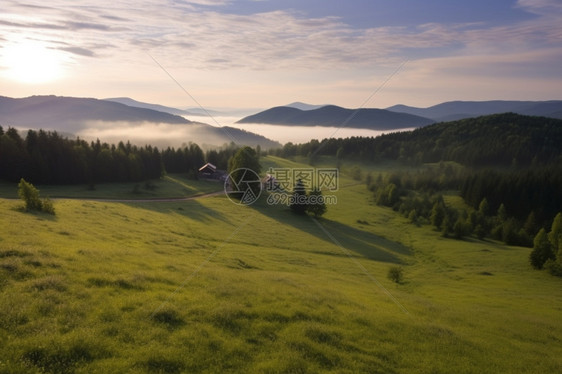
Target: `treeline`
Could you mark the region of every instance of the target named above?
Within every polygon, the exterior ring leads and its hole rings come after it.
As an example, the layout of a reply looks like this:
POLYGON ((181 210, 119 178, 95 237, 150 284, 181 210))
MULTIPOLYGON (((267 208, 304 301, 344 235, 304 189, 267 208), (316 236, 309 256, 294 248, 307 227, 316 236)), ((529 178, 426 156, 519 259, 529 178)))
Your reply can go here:
POLYGON ((22 178, 35 184, 91 184, 110 182, 136 182, 159 178, 165 173, 186 173, 194 178, 197 178, 197 171, 207 160, 222 169, 226 169, 228 160, 237 149, 235 145, 227 145, 220 149, 208 151, 206 156, 198 145, 191 143, 178 149, 170 147, 162 151, 155 147, 148 145, 140 147, 129 143, 120 142, 116 145, 94 141, 90 142, 80 139, 70 139, 62 136, 55 132, 29 130, 23 139, 15 128, 3 129, 0 125, 0 180, 18 182, 22 178))
POLYGON ((555 215, 562 210, 562 164, 552 164, 540 167, 504 171, 492 170, 480 170, 471 172, 465 177, 459 190, 461 195, 467 203, 476 209, 483 199, 487 200, 492 210, 497 210, 503 203, 508 215, 520 221, 524 221, 532 213, 541 224, 551 222, 555 215))
POLYGON ((286 143, 283 148, 270 150, 270 153, 282 157, 300 156, 309 157, 324 155, 336 156, 340 159, 359 160, 366 162, 376 162, 386 160, 397 160, 410 165, 443 161, 454 161, 470 167, 481 167, 491 165, 521 167, 562 162, 562 120, 550 118, 526 116, 510 113, 505 113, 431 125, 408 132, 391 133, 377 137, 354 137, 343 139, 325 139, 320 142, 316 140, 303 144, 286 143))
POLYGON ((164 168, 161 154, 157 148, 151 146, 139 147, 121 142, 116 146, 98 141, 89 143, 80 139, 69 139, 61 136, 55 132, 50 132, 29 130, 24 140, 16 130, 10 127, 5 133, 0 127, 0 179, 8 181, 17 182, 22 178, 33 183, 54 184, 67 184, 136 181, 158 178, 162 175, 164 168))
POLYGON ((444 235, 459 239, 471 235, 482 239, 487 237, 502 241, 509 245, 532 246, 534 238, 542 227, 550 227, 556 214, 562 211, 562 197, 560 193, 562 185, 562 167, 554 165, 533 171, 529 170, 503 173, 495 171, 476 171, 457 165, 441 163, 437 166, 429 166, 416 172, 396 172, 374 178, 370 175, 366 179, 367 185, 372 192, 375 204, 391 207, 402 214, 415 224, 430 224, 444 235), (468 205, 463 208, 446 205, 443 195, 448 191, 460 191, 460 195, 468 205))

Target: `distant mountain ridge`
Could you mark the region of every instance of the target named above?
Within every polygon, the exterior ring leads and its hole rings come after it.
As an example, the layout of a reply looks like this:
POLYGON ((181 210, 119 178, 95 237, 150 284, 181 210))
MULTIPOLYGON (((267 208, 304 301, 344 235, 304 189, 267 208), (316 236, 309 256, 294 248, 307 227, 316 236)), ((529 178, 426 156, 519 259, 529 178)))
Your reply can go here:
POLYGON ((237 122, 241 124, 250 123, 255 123, 294 126, 319 126, 334 127, 345 126, 349 128, 354 128, 378 130, 391 130, 425 126, 434 123, 433 120, 419 116, 406 113, 398 113, 382 109, 370 109, 366 108, 356 109, 349 109, 331 105, 327 105, 316 109, 306 110, 285 106, 271 108, 253 115, 245 117, 237 122))
POLYGON ((318 109, 328 105, 314 105, 301 102, 294 102, 284 106, 289 107, 299 109, 304 111, 318 109))
POLYGON ((106 101, 115 102, 126 105, 132 107, 156 110, 157 111, 168 113, 181 116, 188 115, 197 115, 197 114, 184 110, 176 108, 155 104, 140 102, 131 98, 125 97, 119 97, 115 98, 107 98, 102 100, 106 101))
MULTIPOLYGON (((94 128, 112 126, 118 127, 122 124, 140 125, 146 123, 176 125, 180 128, 188 130, 193 137, 184 139, 186 143, 192 141, 197 143, 221 146, 225 143, 236 142, 240 144, 254 146, 259 145, 264 149, 281 146, 281 144, 254 133, 230 127, 216 127, 203 123, 188 120, 183 117, 166 112, 148 108, 129 106, 122 103, 92 98, 60 97, 61 96, 33 96, 25 98, 12 98, 0 96, 0 125, 6 128, 10 126, 14 127, 52 130, 67 134, 80 134, 81 131, 94 128)), ((168 108, 162 106, 150 105, 154 108, 168 108)), ((134 127, 131 132, 132 137, 135 132, 134 127)))
POLYGON ((123 104, 90 98, 62 97, 50 95, 51 96, 33 96, 25 98, 12 98, 0 96, 0 119, 4 125, 13 126, 25 126, 35 128, 47 128, 59 131, 72 131, 81 129, 90 121, 116 122, 120 121, 135 122, 145 122, 179 124, 188 124, 193 123, 182 117, 168 113, 156 111, 151 109, 131 107, 123 104))
POLYGON ((478 116, 510 112, 524 115, 541 116, 562 119, 562 100, 542 101, 514 101, 494 100, 492 101, 452 101, 439 104, 426 108, 421 108, 402 105, 397 105, 386 108, 387 110, 399 113, 405 113, 429 118, 437 122, 456 120, 478 116))

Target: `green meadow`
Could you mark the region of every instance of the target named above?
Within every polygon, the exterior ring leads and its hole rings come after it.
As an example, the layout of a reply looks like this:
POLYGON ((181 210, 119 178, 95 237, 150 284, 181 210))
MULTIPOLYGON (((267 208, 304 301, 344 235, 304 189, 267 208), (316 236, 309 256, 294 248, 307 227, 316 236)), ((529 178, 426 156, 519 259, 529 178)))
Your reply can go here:
MULTIPOLYGON (((23 202, 16 200, 16 185, 0 185, 0 373, 469 373, 562 373, 562 291, 560 279, 532 269, 527 258, 531 249, 508 246, 492 241, 446 239, 428 226, 416 226, 390 209, 375 205, 366 186, 342 172, 336 205, 330 205, 322 219, 294 215, 286 206, 269 206, 263 197, 251 206, 234 205, 225 195, 198 196, 222 190, 221 184, 171 176, 146 184, 47 187, 39 186, 42 196, 52 196, 57 215, 22 212, 23 202), (402 266, 405 280, 399 285, 386 278, 392 266, 402 266), (149 201, 155 199, 196 197, 179 201, 149 201)), ((303 167, 307 165, 269 156, 261 159, 264 171, 269 167, 303 167)))

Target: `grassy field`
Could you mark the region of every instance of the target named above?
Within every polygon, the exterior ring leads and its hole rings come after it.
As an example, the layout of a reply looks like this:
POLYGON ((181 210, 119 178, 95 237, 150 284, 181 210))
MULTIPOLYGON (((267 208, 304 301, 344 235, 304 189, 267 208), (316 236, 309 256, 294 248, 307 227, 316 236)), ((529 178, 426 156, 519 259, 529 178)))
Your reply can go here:
MULTIPOLYGON (((237 206, 222 195, 175 202, 119 202, 64 199, 55 201, 56 216, 21 212, 20 201, 0 199, 0 373, 317 373, 553 373, 562 371, 562 291, 560 279, 531 269, 527 259, 530 250, 486 241, 445 239, 428 227, 416 227, 390 209, 374 206, 364 186, 342 174, 336 204, 319 220, 295 216, 284 206, 269 206, 263 199, 251 206, 237 206), (385 278, 389 267, 402 265, 406 279, 398 285, 385 278)), ((183 197, 211 191, 217 186, 175 178, 156 182, 159 187, 146 193, 149 197, 183 197)), ((130 199, 133 186, 99 186, 90 197, 130 199)), ((77 197, 81 194, 70 187, 49 190, 41 187, 43 195, 77 197)), ((274 157, 262 158, 263 166, 304 166, 274 157)))
MULTIPOLYGON (((159 180, 153 180, 140 183, 105 183, 92 186, 82 185, 55 186, 49 185, 40 185, 36 186, 40 191, 41 195, 45 197, 56 198, 103 199, 138 199, 181 198, 194 196, 223 190, 223 184, 212 181, 187 179, 185 176, 172 174, 166 176, 159 180)), ((0 198, 18 198, 17 193, 17 185, 10 183, 0 182, 0 198)))

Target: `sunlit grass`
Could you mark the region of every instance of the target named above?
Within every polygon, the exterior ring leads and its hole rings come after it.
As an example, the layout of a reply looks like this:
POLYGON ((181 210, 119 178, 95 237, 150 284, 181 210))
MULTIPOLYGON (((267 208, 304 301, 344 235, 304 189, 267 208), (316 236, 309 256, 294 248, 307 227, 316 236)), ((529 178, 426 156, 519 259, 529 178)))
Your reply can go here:
MULTIPOLYGON (((310 218, 294 216, 285 206, 269 207, 263 200, 249 207, 236 206, 222 196, 175 202, 111 202, 68 200, 55 200, 56 216, 22 213, 19 200, 0 200, 0 373, 132 373, 232 372, 283 373, 316 372, 351 373, 401 373, 560 372, 562 368, 561 320, 562 298, 559 279, 531 269, 527 259, 529 249, 505 246, 494 242, 444 239, 428 226, 416 227, 390 209, 374 206, 365 185, 354 184, 343 174, 337 202, 319 222, 344 248, 337 246, 310 218), (385 278, 389 268, 398 264, 404 269, 404 281, 399 285, 385 278), (407 310, 407 314, 385 293, 385 289, 407 310)), ((269 157, 261 160, 266 165, 289 167, 300 164, 269 157)), ((185 189, 204 190, 198 185, 181 179, 185 189)), ((108 185, 108 194, 120 195, 108 185)))

